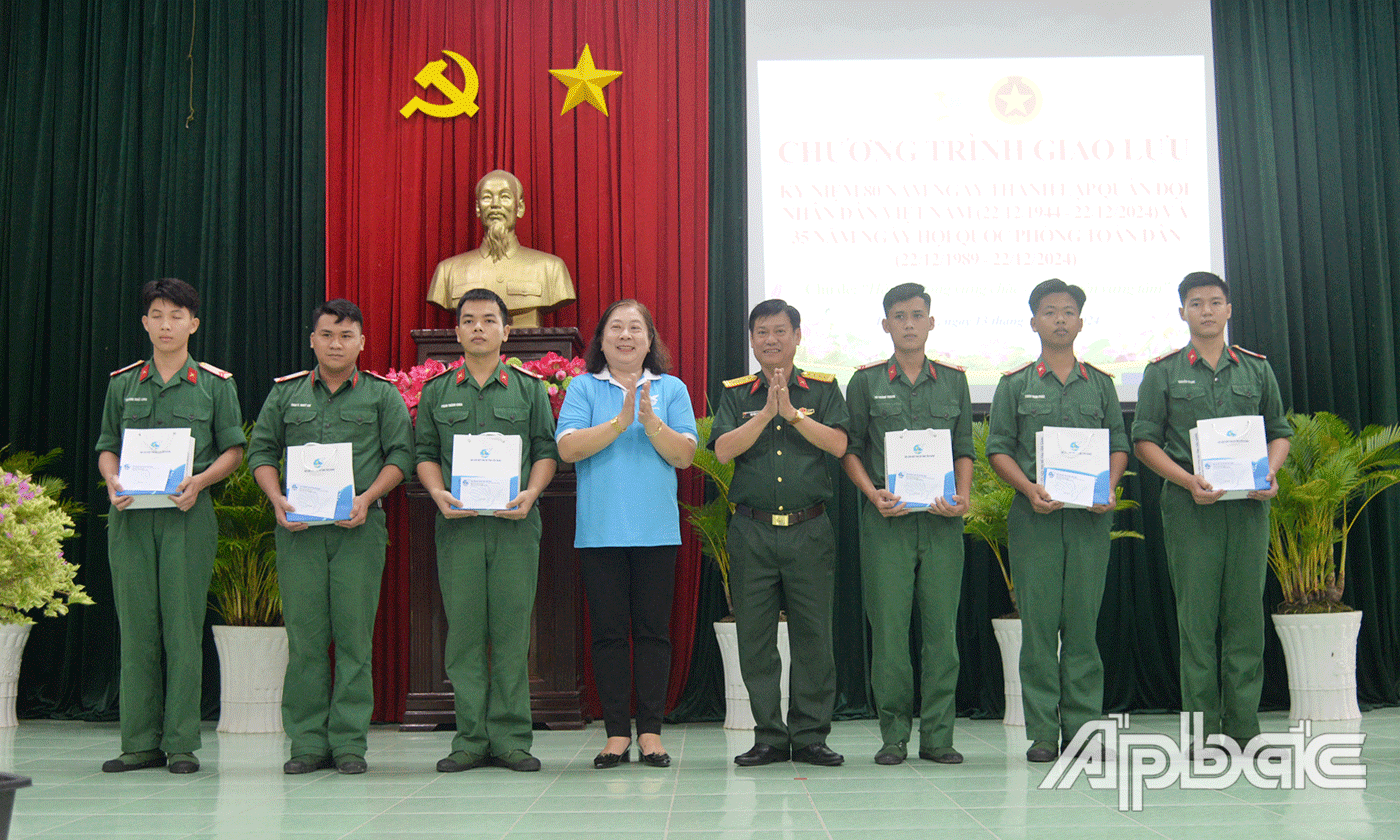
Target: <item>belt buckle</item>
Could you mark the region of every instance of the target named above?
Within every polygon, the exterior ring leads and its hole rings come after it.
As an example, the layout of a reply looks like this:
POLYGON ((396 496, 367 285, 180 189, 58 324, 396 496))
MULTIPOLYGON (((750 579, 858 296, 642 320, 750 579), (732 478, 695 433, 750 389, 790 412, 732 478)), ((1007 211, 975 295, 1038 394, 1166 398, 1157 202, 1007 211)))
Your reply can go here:
POLYGON ((775 526, 786 527, 790 525, 790 514, 771 514, 771 524, 775 526))

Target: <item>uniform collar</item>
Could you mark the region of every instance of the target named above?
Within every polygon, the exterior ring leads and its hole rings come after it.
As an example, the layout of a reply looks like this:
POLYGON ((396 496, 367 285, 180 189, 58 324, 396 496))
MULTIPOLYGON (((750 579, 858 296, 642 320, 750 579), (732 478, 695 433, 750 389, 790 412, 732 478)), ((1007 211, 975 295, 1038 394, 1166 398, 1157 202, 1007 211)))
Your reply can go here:
MULTIPOLYGON (((601 371, 592 374, 596 379, 613 384, 620 388, 624 386, 613 377, 608 367, 605 364, 601 371)), ((659 380, 663 377, 644 367, 637 383, 639 384, 644 381, 652 381, 659 380)))
MULTIPOLYGON (((891 356, 887 361, 886 367, 888 380, 892 383, 900 374, 901 370, 895 356, 891 356)), ((929 375, 933 380, 937 381, 937 372, 932 360, 925 358, 925 367, 929 375)), ((917 383, 917 380, 910 383, 911 387, 917 383)))
MULTIPOLYGON (((1201 358, 1194 345, 1188 344, 1183 350, 1186 355, 1186 361, 1189 366, 1194 366, 1201 358)), ((1232 347, 1227 344, 1224 348, 1225 352, 1222 355, 1222 359, 1226 356, 1236 364, 1240 363, 1239 358, 1232 347)))
MULTIPOLYGON (((494 381, 504 387, 508 386, 510 377, 510 368, 502 361, 498 361, 493 377, 487 381, 483 387, 488 386, 494 381)), ((471 376, 463 358, 462 364, 458 366, 455 378, 456 384, 460 386, 469 380, 475 385, 475 379, 471 376)))
MULTIPOLYGON (((310 381, 313 386, 320 381, 324 387, 329 387, 324 385, 324 381, 319 375, 319 364, 311 368, 310 381)), ((352 390, 358 383, 359 372, 357 367, 352 370, 352 375, 347 381, 352 390)))
MULTIPOLYGON (((789 380, 789 384, 798 386, 805 390, 810 390, 810 386, 807 380, 800 371, 795 368, 789 380)), ((761 386, 766 388, 766 379, 761 370, 756 375, 755 379, 750 389, 750 395, 754 394, 761 386)))
MULTIPOLYGON (((199 373, 199 365, 193 358, 187 355, 183 373, 175 377, 171 381, 187 382, 193 385, 198 383, 199 373)), ((148 360, 141 366, 138 377, 138 382, 143 382, 150 378, 157 377, 157 372, 153 358, 148 360)))
MULTIPOLYGON (((1034 370, 1038 377, 1043 378, 1051 372, 1043 357, 1037 359, 1034 370)), ((1082 379, 1087 381, 1089 378, 1086 365, 1083 361, 1076 358, 1072 372, 1077 370, 1082 379)))

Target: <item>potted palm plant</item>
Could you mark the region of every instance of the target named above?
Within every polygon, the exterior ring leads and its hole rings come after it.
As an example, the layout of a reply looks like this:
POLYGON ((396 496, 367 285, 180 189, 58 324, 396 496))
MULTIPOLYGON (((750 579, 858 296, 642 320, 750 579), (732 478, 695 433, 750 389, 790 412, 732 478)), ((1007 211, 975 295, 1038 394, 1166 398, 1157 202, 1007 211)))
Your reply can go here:
MULTIPOLYGON (((697 418, 698 443, 693 464, 715 485, 715 497, 702 505, 682 504, 687 513, 687 520, 695 534, 700 538, 702 553, 714 561, 719 571, 727 605, 731 614, 713 624, 724 667, 726 710, 724 729, 752 729, 755 724, 749 703, 749 696, 740 671, 736 628, 729 585, 730 556, 727 547, 727 527, 733 508, 727 495, 734 471, 734 463, 722 464, 708 447, 713 425, 713 416, 697 418)), ((778 627, 778 647, 782 663, 781 676, 781 702, 784 716, 787 710, 789 686, 788 682, 789 642, 786 622, 780 620, 778 627)))
POLYGON ((1355 679, 1355 650, 1362 614, 1341 602, 1345 587, 1348 536, 1360 515, 1377 495, 1400 481, 1400 426, 1368 426, 1356 434, 1345 420, 1325 411, 1310 415, 1291 413, 1287 416, 1293 431, 1289 456, 1276 475, 1279 491, 1270 508, 1269 563, 1281 585, 1284 599, 1271 616, 1283 645, 1290 689, 1290 719, 1343 720, 1360 718, 1355 679))
POLYGON ((0 728, 17 726, 16 705, 20 660, 37 610, 50 617, 66 614, 70 605, 94 603, 75 578, 79 566, 67 561, 61 544, 75 533, 73 516, 83 513, 81 505, 60 497, 67 484, 52 476, 35 477, 35 473, 57 459, 62 451, 56 449, 42 456, 29 452, 16 452, 0 460, 0 728))
POLYGON ((219 541, 210 588, 213 609, 225 622, 212 627, 220 661, 221 687, 220 733, 281 732, 281 698, 288 657, 286 629, 283 625, 274 540, 275 514, 245 462, 211 493, 219 524, 219 541))
MULTIPOLYGON (((1008 514, 1017 492, 999 476, 992 467, 986 453, 989 422, 984 420, 973 425, 973 436, 975 452, 970 504, 964 519, 964 531, 983 540, 991 550, 998 564, 1011 601, 1012 612, 992 619, 994 634, 1001 651, 1006 708, 1003 721, 1007 725, 1024 726, 1019 669, 1019 658, 1022 635, 1014 582, 1010 569, 1007 548, 1009 544, 1008 514)), ((1122 485, 1115 489, 1116 501, 1115 512, 1137 508, 1138 502, 1123 497, 1122 485)), ((1142 539, 1142 534, 1129 530, 1113 530, 1109 539, 1131 538, 1142 539)))

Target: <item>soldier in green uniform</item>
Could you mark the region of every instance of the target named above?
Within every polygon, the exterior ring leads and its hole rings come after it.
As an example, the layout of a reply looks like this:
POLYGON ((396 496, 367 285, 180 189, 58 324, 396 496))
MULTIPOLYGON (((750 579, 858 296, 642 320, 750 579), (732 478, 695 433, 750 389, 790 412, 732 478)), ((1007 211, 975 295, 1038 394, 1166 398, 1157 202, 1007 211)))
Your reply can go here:
POLYGON ((1068 510, 1036 481, 1036 432, 1048 426, 1108 429, 1110 433, 1109 492, 1111 500, 1127 464, 1128 441, 1112 376, 1076 358, 1073 344, 1083 325, 1080 313, 1086 297, 1082 289, 1054 278, 1037 285, 1030 295, 1031 325, 1043 345, 1039 360, 1002 375, 991 406, 987 452, 993 469, 1018 491, 1008 516, 1010 557, 1017 588, 1023 635, 1020 664, 1027 737, 1033 741, 1026 758, 1033 762, 1052 762, 1081 727, 1102 715, 1103 669, 1096 634, 1108 562, 1113 503, 1068 510))
POLYGON ((726 537, 732 558, 730 576, 741 668, 756 723, 754 747, 734 759, 740 766, 757 766, 790 759, 825 766, 839 765, 845 759, 826 746, 836 687, 831 622, 835 573, 834 533, 823 508, 833 495, 826 457, 840 458, 846 450, 847 410, 838 386, 829 374, 795 371, 792 365, 801 336, 799 312, 784 301, 774 299, 756 305, 748 318, 751 346, 763 372, 726 381, 715 416, 710 444, 721 463, 736 463, 728 498, 735 506, 726 537), (786 721, 781 713, 780 656, 776 645, 778 613, 785 602, 791 650, 790 706, 786 721))
POLYGON ((864 605, 872 633, 872 685, 877 703, 883 746, 875 755, 876 764, 896 765, 906 758, 914 705, 914 678, 910 654, 911 614, 917 605, 921 637, 920 757, 944 764, 960 764, 964 757, 952 747, 959 663, 956 624, 964 558, 963 515, 968 507, 973 467, 971 402, 966 376, 961 368, 929 360, 924 351, 933 324, 930 297, 921 285, 906 282, 885 294, 883 329, 892 337, 894 356, 859 368, 847 387, 850 439, 842 465, 867 502, 861 506, 861 565, 864 605), (886 486, 885 434, 910 429, 950 429, 956 491, 951 504, 940 495, 932 506, 912 509, 886 486))
POLYGON ((111 508, 108 519, 109 557, 121 637, 120 696, 122 755, 103 764, 104 773, 167 766, 171 773, 193 773, 200 767, 193 753, 200 747, 200 706, 202 683, 202 641, 207 594, 217 543, 217 520, 206 488, 228 476, 240 465, 245 441, 236 385, 228 372, 189 357, 188 340, 199 327, 197 290, 181 280, 169 278, 148 282, 143 289, 143 325, 152 342, 152 357, 112 372, 104 405, 100 437, 96 445, 99 470, 107 486, 111 508), (123 433, 126 429, 189 428, 195 444, 193 473, 179 484, 173 507, 129 509, 135 497, 123 495, 118 477, 123 433))
POLYGON ((1225 343, 1225 328, 1232 313, 1227 282, 1213 273, 1197 272, 1186 276, 1179 286, 1180 316, 1189 326, 1190 344, 1155 360, 1144 371, 1132 433, 1138 458, 1165 479, 1160 499, 1169 572, 1177 602, 1182 711, 1203 713, 1203 729, 1194 741, 1219 732, 1243 744, 1259 733, 1258 709, 1263 680, 1264 616, 1262 607, 1269 536, 1269 500, 1278 493, 1274 475, 1287 458, 1292 430, 1284 413, 1277 379, 1263 356, 1225 343), (1223 502, 1204 477, 1193 474, 1189 433, 1199 420, 1238 415, 1262 415, 1267 439, 1269 489, 1250 492, 1249 498, 1223 502))
POLYGON ((282 705, 284 727, 291 740, 290 759, 282 766, 285 774, 298 774, 333 766, 346 775, 365 772, 366 737, 373 708, 371 672, 372 640, 388 535, 380 499, 403 480, 412 466, 411 421, 398 389, 379 374, 357 369, 357 360, 365 345, 362 313, 357 305, 339 298, 320 305, 313 314, 310 344, 318 363, 315 369, 278 377, 256 421, 248 455, 250 469, 275 510, 278 575, 290 649, 282 705), (288 445, 351 443, 354 489, 347 517, 330 527, 313 527, 288 516, 297 512, 284 493, 279 467, 288 445), (334 644, 334 680, 327 650, 334 644))
POLYGON ((418 407, 416 448, 417 476, 437 504, 436 540, 440 586, 448 625, 444 667, 454 689, 457 730, 450 754, 436 764, 439 772, 466 771, 493 762, 517 771, 539 771, 540 763, 529 751, 532 741, 528 669, 530 621, 537 586, 541 517, 535 503, 555 474, 558 455, 554 439, 554 422, 545 387, 536 376, 500 362, 500 349, 509 333, 510 316, 504 302, 492 290, 469 289, 458 302, 456 335, 464 351, 464 363, 427 382, 418 407), (521 476, 528 475, 527 484, 505 509, 488 516, 464 509, 447 487, 443 476, 451 476, 454 435, 491 432, 521 438, 521 476))

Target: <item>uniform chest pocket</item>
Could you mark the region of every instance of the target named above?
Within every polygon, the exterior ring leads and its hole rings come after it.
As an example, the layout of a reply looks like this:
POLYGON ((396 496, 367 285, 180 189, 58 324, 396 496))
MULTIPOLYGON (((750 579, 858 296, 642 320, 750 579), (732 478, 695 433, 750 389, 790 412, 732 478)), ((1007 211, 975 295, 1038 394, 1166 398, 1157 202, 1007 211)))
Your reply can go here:
POLYGON ((207 424, 212 416, 212 407, 207 404, 202 405, 182 406, 172 410, 172 415, 177 423, 183 425, 194 426, 207 424))
POLYGON ((340 413, 340 417, 343 422, 350 424, 355 427, 367 426, 376 423, 377 419, 377 412, 369 408, 355 408, 351 409, 342 409, 340 413))
POLYGON ((472 412, 465 406, 444 407, 440 406, 433 409, 432 416, 435 423, 449 427, 466 424, 472 419, 472 412))
POLYGON ((1261 389, 1253 381, 1233 381, 1227 395, 1230 410, 1238 414, 1253 414, 1258 413, 1260 406, 1261 389))
POLYGON ((1102 427, 1105 414, 1101 406, 1093 405, 1080 405, 1077 409, 1077 414, 1095 427, 1102 427))
POLYGON ((528 406, 522 403, 496 406, 493 410, 496 425, 511 429, 523 435, 528 426, 530 414, 528 406))
POLYGON ((134 423, 139 423, 149 418, 151 411, 151 406, 149 402, 142 401, 138 402, 128 402, 123 405, 122 415, 123 425, 130 425, 134 423))
POLYGON ((317 415, 314 409, 310 408, 297 408, 289 409, 284 415, 284 421, 287 425, 294 426, 299 426, 310 423, 316 420, 317 415))
POLYGON ((899 399, 890 399, 878 400, 872 400, 870 408, 870 413, 872 417, 882 418, 898 416, 904 414, 904 407, 899 399))
POLYGON ((1187 403, 1205 400, 1205 388, 1195 383, 1188 384, 1178 383, 1169 386, 1168 391, 1170 399, 1187 403))
POLYGON ((1052 408, 1048 400, 1038 399, 1023 399, 1018 406, 1018 414, 1025 416, 1035 417, 1047 415, 1051 414, 1052 408))

